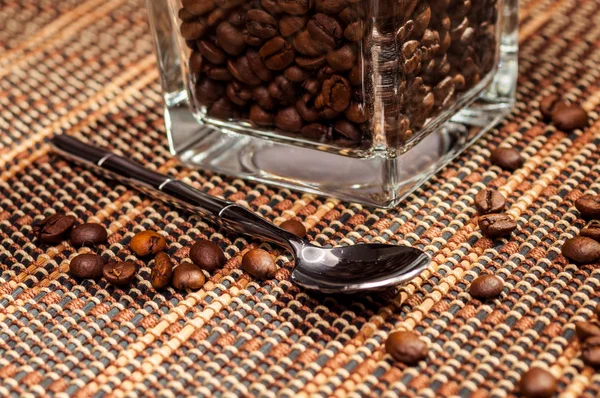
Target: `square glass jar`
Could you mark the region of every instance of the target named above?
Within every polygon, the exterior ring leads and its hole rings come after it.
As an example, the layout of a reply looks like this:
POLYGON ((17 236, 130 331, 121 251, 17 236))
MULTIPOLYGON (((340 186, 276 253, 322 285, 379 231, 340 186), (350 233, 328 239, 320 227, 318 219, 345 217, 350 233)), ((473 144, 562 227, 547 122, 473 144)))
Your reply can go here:
POLYGON ((165 102, 165 118, 171 152, 187 164, 230 175, 382 207, 392 207, 508 113, 514 102, 517 73, 517 0, 147 0, 165 102))

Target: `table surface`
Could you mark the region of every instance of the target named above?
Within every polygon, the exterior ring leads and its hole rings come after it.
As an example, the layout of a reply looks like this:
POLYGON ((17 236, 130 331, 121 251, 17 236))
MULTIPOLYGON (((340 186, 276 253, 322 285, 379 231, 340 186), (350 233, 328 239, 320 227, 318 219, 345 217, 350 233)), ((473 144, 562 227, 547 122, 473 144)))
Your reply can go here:
POLYGON ((583 193, 600 193, 600 3, 596 0, 524 0, 521 5, 521 46, 518 103, 510 117, 480 140, 394 210, 385 211, 183 168, 167 153, 160 89, 143 0, 2 0, 0 14, 0 395, 49 394, 179 395, 350 396, 471 396, 513 396, 521 374, 534 364, 551 370, 566 396, 600 397, 600 376, 581 362, 573 322, 589 319, 599 298, 600 272, 598 265, 574 266, 559 254, 562 243, 586 225, 572 205, 583 193), (259 283, 240 270, 241 254, 261 243, 218 230, 204 221, 90 173, 51 154, 46 140, 56 133, 72 134, 135 158, 150 167, 174 175, 210 193, 238 201, 277 223, 293 217, 306 222, 311 240, 321 245, 372 241, 410 244, 425 249, 434 258, 431 266, 412 282, 386 294, 336 297, 310 294, 289 283, 290 264, 285 252, 264 245, 276 256, 280 267, 275 279, 259 283), (199 292, 153 291, 148 280, 150 269, 144 262, 133 287, 121 291, 102 281, 74 281, 67 273, 70 258, 89 249, 75 249, 67 243, 45 248, 33 243, 31 223, 57 211, 66 211, 83 221, 102 223, 110 232, 109 243, 98 249, 103 255, 134 259, 127 244, 135 232, 151 228, 165 232, 173 258, 183 260, 196 238, 211 238, 227 251, 228 262, 199 292), (481 236, 472 204, 475 194, 485 186, 497 188, 508 197, 509 213, 518 220, 519 229, 509 240, 492 241, 481 236), (558 90, 590 111, 591 128, 566 134, 543 122, 537 109, 541 96, 558 90), (382 349, 388 333, 398 329, 417 330, 431 347, 427 360, 412 368, 393 361, 382 349), (494 273, 506 281, 501 298, 483 303, 470 297, 467 288, 476 275, 494 273), (502 143, 519 148, 527 159, 523 168, 511 173, 490 165, 490 151, 502 143))

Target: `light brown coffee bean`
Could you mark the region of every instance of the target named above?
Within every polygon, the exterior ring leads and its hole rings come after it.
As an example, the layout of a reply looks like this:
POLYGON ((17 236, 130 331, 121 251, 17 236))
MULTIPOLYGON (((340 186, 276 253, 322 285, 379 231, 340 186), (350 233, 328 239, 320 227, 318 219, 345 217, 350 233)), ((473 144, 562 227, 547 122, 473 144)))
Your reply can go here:
POLYGON ((590 194, 581 196, 575 203, 575 206, 579 211, 583 217, 587 218, 600 219, 600 195, 588 195, 590 194))
POLYGON ((519 385, 520 387, 520 392, 523 397, 530 398, 550 398, 555 394, 557 387, 557 382, 555 377, 549 372, 543 369, 536 367, 532 367, 522 375, 519 385))
POLYGON ((503 210, 506 202, 506 200, 503 195, 499 192, 495 190, 489 189, 482 189, 475 197, 475 206, 479 213, 484 214, 497 213, 503 210))
POLYGON ((148 230, 137 233, 131 240, 129 244, 130 248, 136 255, 140 256, 144 256, 155 255, 160 252, 166 249, 167 246, 166 241, 161 235, 154 231, 148 230))
POLYGON ((202 269, 211 272, 223 267, 226 261, 224 253, 218 245, 208 240, 199 240, 194 244, 190 250, 189 256, 193 263, 202 269))
POLYGON ((173 273, 172 282, 173 286, 177 289, 186 289, 197 290, 201 288, 205 283, 206 279, 202 271, 199 267, 195 265, 190 262, 184 262, 175 268, 173 273))
POLYGON ((304 226, 301 222, 294 220, 287 220, 285 221, 279 225, 279 227, 287 231, 292 233, 297 236, 301 238, 305 237, 307 232, 304 226))
POLYGON ((426 358, 428 353, 428 349, 426 344, 416 333, 407 331, 398 331, 390 334, 385 344, 386 352, 392 356, 397 361, 411 365, 413 365, 426 358))
POLYGON ((502 293, 504 286, 503 280, 493 275, 484 275, 477 278, 471 283, 470 290, 470 294, 475 298, 484 300, 486 299, 498 297, 502 293))
POLYGON ((135 277, 137 271, 137 267, 135 263, 130 261, 125 261, 121 262, 111 261, 104 265, 103 270, 103 277, 110 283, 116 286, 123 287, 130 285, 135 277))
POLYGON ((260 249, 254 249, 247 252, 242 259, 242 269, 254 277, 261 279, 265 279, 272 278, 277 271, 276 265, 271 256, 267 251, 260 249))
POLYGON ((600 243, 590 238, 579 236, 578 237, 567 239, 564 243, 561 250, 563 255, 576 263, 583 264, 590 264, 600 259, 600 243))
POLYGON ((600 223, 596 224, 593 224, 585 228, 580 231, 580 236, 587 237, 593 239, 598 242, 600 242, 600 223))
POLYGON ((162 289, 168 286, 172 280, 173 272, 173 268, 174 264, 169 255, 163 252, 161 252, 156 255, 153 267, 151 271, 150 280, 153 287, 158 290, 162 289))

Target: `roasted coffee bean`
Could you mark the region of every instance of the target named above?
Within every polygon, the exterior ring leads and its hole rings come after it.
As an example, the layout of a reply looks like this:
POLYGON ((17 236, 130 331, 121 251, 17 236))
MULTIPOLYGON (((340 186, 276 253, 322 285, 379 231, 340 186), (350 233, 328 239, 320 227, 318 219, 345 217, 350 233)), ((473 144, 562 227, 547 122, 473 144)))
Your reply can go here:
POLYGON ((315 95, 320 92, 321 88, 321 84, 318 80, 312 79, 308 79, 302 84, 302 88, 309 94, 311 95, 315 95))
POLYGON ((192 14, 197 15, 203 15, 213 10, 216 6, 214 0, 182 0, 182 4, 185 10, 192 14))
POLYGON ((312 1, 314 0, 276 0, 277 4, 280 10, 285 13, 293 15, 303 15, 307 13, 313 6, 312 1))
POLYGON ((295 107, 290 107, 279 110, 275 118, 274 123, 277 128, 287 132, 298 132, 302 127, 303 123, 301 118, 295 107))
POLYGON ((189 21, 183 21, 180 27, 180 32, 183 38, 187 40, 196 40, 202 37, 205 33, 208 27, 206 22, 203 20, 193 20, 189 21))
POLYGON ((392 356, 394 360, 411 365, 415 365, 422 360, 427 359, 428 349, 427 345, 415 332, 403 331, 397 331, 390 334, 387 339, 385 345, 386 352, 392 356))
POLYGON ((101 277, 103 272, 103 267, 107 261, 102 256, 90 253, 85 254, 79 254, 71 260, 69 267, 69 274, 74 277, 78 278, 93 279, 97 279, 101 277))
POLYGON ((431 19, 431 9, 429 3, 426 1, 421 1, 417 6, 411 18, 414 22, 414 28, 412 32, 412 36, 416 38, 421 38, 429 26, 431 19))
POLYGON ((549 398, 553 396, 557 389, 557 380, 551 373, 543 369, 536 367, 532 367, 522 375, 519 383, 520 395, 527 398, 549 398))
POLYGON ((130 261, 126 261, 120 262, 110 261, 103 266, 102 276, 110 283, 115 286, 122 287, 130 285, 135 277, 137 271, 137 267, 135 263, 130 261))
POLYGON ((579 341, 583 342, 589 338, 595 336, 600 336, 600 323, 597 321, 580 321, 575 324, 575 329, 576 335, 579 341))
POLYGON ((317 121, 320 117, 320 112, 312 106, 310 96, 309 94, 305 94, 303 97, 296 102, 296 109, 304 121, 311 123, 317 121))
POLYGON ((206 63, 203 68, 204 75, 205 75, 214 81, 229 81, 233 79, 233 77, 229 70, 226 67, 213 65, 206 63))
POLYGON ((189 255, 193 263, 202 269, 213 273, 215 270, 223 267, 226 260, 224 253, 218 245, 208 240, 199 240, 191 247, 189 255))
POLYGON ((323 54, 326 50, 324 44, 312 38, 310 34, 307 30, 303 30, 296 35, 293 40, 293 46, 295 50, 304 55, 310 57, 317 57, 323 54))
POLYGON ((261 279, 266 279, 271 278, 277 273, 277 267, 270 254, 264 250, 260 249, 254 249, 247 252, 242 259, 242 269, 246 272, 255 277, 261 279))
POLYGON ((338 136, 342 137, 346 142, 350 142, 354 143, 360 141, 361 132, 355 125, 348 121, 343 119, 339 119, 341 120, 336 121, 333 127, 333 132, 338 136))
POLYGON ((260 127, 268 127, 273 125, 275 115, 264 110, 258 105, 252 105, 250 109, 249 118, 251 122, 260 127))
POLYGON ((482 214, 496 213, 500 212, 504 209, 506 201, 504 197, 500 192, 490 189, 482 189, 475 197, 475 206, 478 212, 482 214))
POLYGON ((600 318, 600 302, 599 305, 598 303, 594 309, 594 314, 599 320, 600 318))
POLYGON ((561 99, 559 95, 555 94, 552 94, 545 97, 540 100, 539 109, 545 121, 550 121, 552 118, 552 114, 556 105, 561 99))
POLYGON ((244 40, 248 45, 255 47, 259 47, 263 45, 264 44, 264 40, 251 34, 251 33, 246 30, 244 30, 242 34, 243 34, 244 40))
POLYGON ((241 55, 246 48, 247 44, 244 39, 242 32, 237 28, 237 27, 226 21, 219 24, 216 30, 216 35, 218 43, 223 50, 229 54, 234 56, 241 55))
POLYGON ((519 152, 519 151, 513 148, 500 147, 493 151, 491 155, 491 159, 492 163, 504 169, 513 171, 519 168, 523 165, 524 161, 519 152))
POLYGON ((297 83, 301 83, 309 79, 310 75, 307 71, 297 66, 293 65, 289 67, 284 71, 284 77, 290 81, 293 82, 297 83))
POLYGON ((247 12, 246 21, 246 29, 253 35, 262 39, 269 39, 273 37, 277 34, 278 24, 276 19, 266 12, 258 9, 252 9, 247 12))
POLYGON ((312 123, 305 126, 301 129, 301 135, 304 137, 315 140, 320 140, 327 136, 329 131, 329 128, 319 123, 312 123))
POLYGON ((293 35, 299 31, 306 26, 307 22, 307 18, 304 16, 300 16, 284 15, 279 21, 279 31, 283 37, 288 37, 293 35))
POLYGON ((495 276, 491 275, 484 275, 478 277, 471 283, 470 290, 470 294, 475 298, 483 300, 498 297, 502 293, 504 286, 503 281, 499 278, 495 276))
POLYGON ((201 269, 197 266, 189 262, 184 262, 178 266, 174 268, 172 279, 172 283, 175 288, 180 290, 183 289, 197 290, 201 288, 205 283, 206 279, 201 269))
POLYGON ((225 93, 225 89, 223 85, 206 78, 200 80, 195 87, 195 94, 198 101, 202 104, 208 106, 212 104, 221 98, 225 93))
POLYGON ((209 116, 214 118, 226 120, 233 119, 239 117, 239 114, 235 105, 227 98, 221 98, 213 104, 208 113, 209 116))
POLYGON ((349 74, 349 80, 351 84, 355 86, 359 86, 362 84, 363 80, 363 72, 362 63, 357 63, 359 64, 354 65, 349 74))
POLYGON ((358 102, 351 102, 350 106, 346 109, 345 114, 347 119, 355 123, 360 124, 365 123, 368 119, 365 109, 363 104, 358 102))
POLYGON ((193 51, 190 57, 188 65, 191 73, 197 75, 201 73, 202 72, 203 62, 203 57, 201 53, 197 51, 193 51))
POLYGON ((267 111, 270 111, 274 109, 276 105, 272 97, 271 97, 267 88, 263 86, 260 86, 253 89, 253 98, 257 103, 260 107, 267 111))
POLYGON ((252 90, 236 81, 231 81, 228 85, 226 89, 226 93, 228 98, 234 103, 238 105, 242 106, 246 105, 248 101, 252 98, 252 90))
POLYGON ((350 41, 357 42, 361 40, 363 36, 364 32, 363 26, 363 22, 359 20, 360 21, 355 21, 349 24, 344 30, 344 37, 350 41))
POLYGON ((320 56, 316 57, 297 57, 295 60, 296 64, 302 68, 312 71, 319 69, 325 65, 327 61, 325 56, 320 56))
POLYGON ((590 238, 582 236, 579 236, 574 238, 568 239, 563 244, 561 251, 564 256, 576 263, 583 264, 591 264, 600 259, 600 243, 590 238))
POLYGON ((355 63, 356 63, 357 57, 356 51, 354 47, 349 45, 345 45, 338 49, 333 51, 330 51, 327 55, 327 61, 328 65, 332 67, 336 71, 346 71, 351 70, 355 63))
POLYGON ((585 228, 580 231, 580 236, 587 237, 593 239, 598 242, 600 242, 600 223, 596 223, 598 224, 593 224, 585 228))
POLYGON ((215 2, 220 8, 227 9, 231 9, 245 2, 245 0, 215 0, 215 2))
POLYGON ((291 104, 295 100, 296 96, 296 90, 293 84, 284 77, 285 76, 280 75, 275 78, 271 83, 268 88, 268 92, 271 97, 279 101, 280 106, 291 104))
POLYGON ((279 225, 279 227, 301 238, 305 237, 307 232, 304 226, 301 222, 294 220, 286 220, 279 225))
POLYGON ((479 217, 478 223, 483 235, 489 238, 494 238, 505 237, 511 234, 517 228, 517 223, 508 214, 489 214, 479 217))
POLYGON ((452 101, 455 91, 455 83, 453 77, 447 76, 433 88, 433 92, 435 99, 435 105, 441 107, 447 107, 452 101))
POLYGON ((243 56, 235 60, 229 59, 227 62, 228 69, 235 78, 241 82, 252 86, 257 85, 261 83, 261 79, 253 72, 251 68, 247 56, 243 56))
POLYGON ((77 226, 72 229, 70 235, 70 241, 73 246, 94 246, 100 244, 106 243, 107 239, 107 232, 105 228, 101 225, 96 223, 85 223, 77 226))
POLYGON ((312 38, 326 46, 327 48, 332 49, 336 47, 338 42, 342 37, 343 31, 341 26, 336 19, 322 13, 319 13, 314 15, 307 25, 307 30, 312 38))
POLYGON ((211 28, 212 28, 217 25, 225 19, 227 15, 227 11, 221 8, 218 8, 214 10, 207 16, 206 21, 207 19, 207 25, 211 28))
POLYGON ((160 252, 165 250, 167 246, 166 240, 161 235, 154 231, 146 230, 138 233, 134 235, 129 244, 130 248, 136 255, 140 256, 144 256, 155 255, 160 252))
POLYGON ((173 272, 173 268, 174 264, 169 255, 163 252, 159 252, 155 258, 153 267, 151 271, 150 277, 150 281, 153 288, 158 290, 162 289, 166 287, 170 284, 172 278, 173 272))
POLYGON ((334 75, 323 82, 322 90, 315 102, 315 106, 317 109, 330 108, 338 112, 343 112, 350 105, 351 91, 349 82, 344 78, 338 75, 334 75))
POLYGON ((579 211, 583 217, 587 218, 600 219, 600 195, 588 195, 590 194, 581 196, 575 203, 575 206, 579 211))
POLYGON ((565 131, 571 131, 577 129, 582 129, 588 125, 589 116, 585 110, 581 106, 573 104, 567 104, 555 107, 552 113, 552 123, 559 129, 565 131))
POLYGON ((269 82, 273 79, 273 75, 272 71, 267 68, 258 52, 253 50, 248 50, 246 54, 248 64, 253 73, 257 76, 263 81, 269 82))
POLYGON ((594 336, 585 340, 585 341, 582 345, 582 352, 581 357, 583 361, 586 365, 590 366, 596 369, 600 368, 600 336, 594 336))
POLYGON ((178 13, 178 17, 183 21, 188 21, 196 18, 198 16, 191 13, 191 12, 184 8, 181 8, 178 13))
POLYGON ((231 23, 233 25, 237 27, 241 27, 245 25, 246 20, 246 16, 247 10, 243 8, 242 8, 234 10, 229 16, 228 15, 227 21, 231 23))
POLYGON ((198 50, 201 55, 207 60, 213 64, 217 65, 221 65, 225 63, 227 59, 227 56, 223 50, 210 41, 206 40, 198 40, 197 43, 198 50))
POLYGON ((347 0, 316 0, 316 6, 317 10, 321 11, 330 15, 339 13, 349 5, 347 0))
POLYGON ((281 37, 275 37, 267 42, 260 48, 259 53, 265 64, 269 69, 277 71, 285 69, 288 66, 294 61, 295 52, 291 45, 286 40, 281 37))
POLYGON ((57 244, 63 241, 73 227, 76 221, 75 217, 62 214, 55 214, 45 218, 45 219, 32 227, 34 235, 36 235, 40 242, 48 244, 57 244))
POLYGON ((260 0, 260 3, 263 8, 268 12, 273 15, 277 15, 277 14, 281 13, 281 8, 280 10, 278 3, 277 5, 277 0, 260 0))

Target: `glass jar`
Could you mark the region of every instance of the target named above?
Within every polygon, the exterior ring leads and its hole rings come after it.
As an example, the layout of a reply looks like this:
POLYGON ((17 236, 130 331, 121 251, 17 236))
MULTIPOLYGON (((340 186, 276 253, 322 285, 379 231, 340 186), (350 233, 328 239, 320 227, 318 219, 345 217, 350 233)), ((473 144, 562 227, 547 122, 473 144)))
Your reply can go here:
POLYGON ((172 153, 186 163, 235 176, 384 207, 393 206, 510 111, 514 101, 517 72, 517 0, 147 0, 165 100, 165 119, 172 153))

